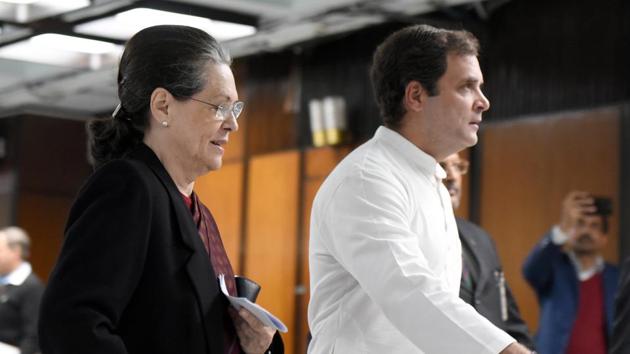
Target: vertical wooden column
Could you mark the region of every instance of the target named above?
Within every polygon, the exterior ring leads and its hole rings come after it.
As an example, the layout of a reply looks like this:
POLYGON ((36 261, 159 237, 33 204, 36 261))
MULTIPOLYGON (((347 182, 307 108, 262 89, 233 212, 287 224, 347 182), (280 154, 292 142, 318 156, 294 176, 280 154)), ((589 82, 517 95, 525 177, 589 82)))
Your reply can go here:
POLYGON ((620 252, 620 261, 630 256, 630 183, 627 182, 630 181, 630 103, 626 103, 621 107, 620 128, 620 156, 619 160, 620 166, 620 195, 619 212, 620 228, 619 232, 620 238, 619 242, 620 252))
POLYGON ((297 261, 296 254, 298 233, 299 165, 300 153, 296 151, 285 152, 253 157, 249 163, 249 169, 247 199, 247 216, 245 250, 245 265, 244 274, 263 286, 257 302, 277 316, 289 327, 290 332, 283 336, 285 343, 285 353, 289 354, 293 352, 295 331, 292 327, 295 314, 295 288, 297 261))

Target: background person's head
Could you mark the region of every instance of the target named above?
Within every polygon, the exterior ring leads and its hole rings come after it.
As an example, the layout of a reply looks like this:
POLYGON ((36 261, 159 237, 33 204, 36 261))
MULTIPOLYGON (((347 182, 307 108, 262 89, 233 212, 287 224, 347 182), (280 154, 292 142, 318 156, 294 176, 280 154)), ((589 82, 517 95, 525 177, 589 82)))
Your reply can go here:
MULTIPOLYGON (((219 78, 209 75, 211 66, 225 66, 229 72, 230 57, 215 39, 202 30, 186 26, 165 25, 146 28, 133 36, 128 42, 120 62, 117 81, 120 107, 112 119, 97 120, 90 124, 90 153, 93 161, 97 167, 106 162, 123 156, 144 140, 145 134, 152 125, 152 102, 156 89, 161 89, 163 94, 169 95, 169 99, 179 101, 189 101, 194 96, 199 94, 209 86, 216 85, 215 79, 233 80, 231 70, 228 75, 225 68, 215 69, 210 73, 223 76, 219 78)), ((235 89, 229 88, 230 94, 235 95, 235 89)), ((215 112, 210 105, 205 110, 215 112)), ((168 105, 160 108, 168 110, 168 105)), ((171 121, 164 124, 175 124, 171 121)), ((194 102, 201 106, 205 104, 194 102)))
POLYGON ((601 253, 608 242, 608 222, 609 210, 604 210, 594 205, 594 212, 583 213, 577 220, 571 232, 575 236, 571 238, 570 247, 577 255, 595 255, 601 253))
POLYGON ((22 229, 18 227, 12 226, 0 230, 0 276, 4 276, 15 270, 23 262, 27 260, 30 255, 30 240, 26 232, 22 229))
POLYGON ((462 176, 468 172, 469 162, 466 160, 460 157, 459 153, 453 153, 439 163, 448 175, 443 181, 449 193, 454 211, 459 207, 461 201, 462 187, 462 176))

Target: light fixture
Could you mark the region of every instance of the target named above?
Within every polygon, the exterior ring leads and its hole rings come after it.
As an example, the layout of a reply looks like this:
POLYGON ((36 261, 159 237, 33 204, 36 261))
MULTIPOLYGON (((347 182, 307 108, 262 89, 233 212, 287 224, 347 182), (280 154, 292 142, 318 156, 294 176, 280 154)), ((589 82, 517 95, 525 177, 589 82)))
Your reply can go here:
POLYGON ((4 21, 18 23, 26 23, 39 20, 44 18, 51 17, 64 13, 73 11, 91 5, 91 0, 0 0, 0 21, 4 21))
POLYGON ((168 24, 192 26, 206 31, 218 40, 223 41, 246 36, 252 35, 256 32, 256 28, 252 26, 210 19, 201 17, 170 12, 146 8, 137 8, 122 12, 113 16, 88 22, 74 27, 74 32, 85 34, 113 38, 121 40, 126 40, 142 29, 150 26, 168 24))
POLYGON ((0 47, 0 58, 34 62, 58 66, 84 68, 97 69, 109 65, 114 66, 118 61, 123 49, 122 46, 106 42, 64 35, 50 33, 46 33, 6 46, 0 47))
POLYGON ((20 4, 25 4, 27 5, 35 3, 40 1, 42 0, 0 0, 0 3, 20 4))
POLYGON ((117 46, 112 43, 77 37, 50 33, 33 36, 29 41, 36 46, 42 46, 51 49, 73 52, 78 52, 90 54, 105 54, 115 51, 117 46))

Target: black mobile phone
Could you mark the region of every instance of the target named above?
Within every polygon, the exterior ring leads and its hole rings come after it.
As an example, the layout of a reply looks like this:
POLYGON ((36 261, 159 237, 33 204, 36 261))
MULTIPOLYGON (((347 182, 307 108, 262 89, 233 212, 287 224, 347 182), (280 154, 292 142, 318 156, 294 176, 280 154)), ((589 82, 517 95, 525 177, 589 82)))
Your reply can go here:
POLYGON ((606 216, 612 214, 612 202, 611 198, 605 197, 593 197, 594 201, 593 203, 596 208, 597 209, 596 214, 604 215, 606 216))

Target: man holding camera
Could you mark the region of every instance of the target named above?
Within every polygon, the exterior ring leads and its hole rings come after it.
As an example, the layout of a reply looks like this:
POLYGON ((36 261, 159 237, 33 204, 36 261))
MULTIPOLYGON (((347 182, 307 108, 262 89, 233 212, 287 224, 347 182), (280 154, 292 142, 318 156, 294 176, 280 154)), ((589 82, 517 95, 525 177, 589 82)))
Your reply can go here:
POLYGON ((537 293, 541 310, 538 331, 536 338, 536 348, 540 354, 575 354, 579 353, 606 354, 612 328, 614 299, 617 288, 618 271, 616 267, 604 262, 601 252, 607 243, 608 217, 611 213, 610 200, 602 198, 594 198, 588 192, 574 191, 569 193, 563 202, 560 223, 552 228, 535 247, 528 256, 523 267, 524 276, 537 293))

